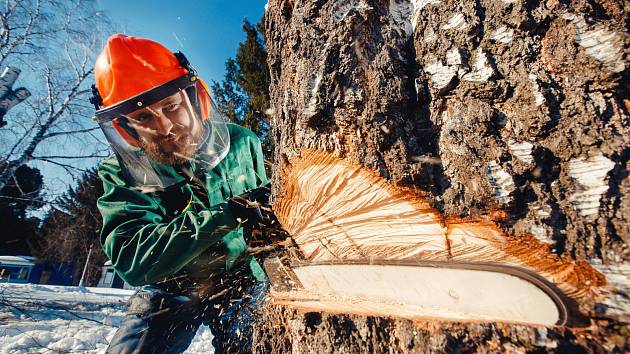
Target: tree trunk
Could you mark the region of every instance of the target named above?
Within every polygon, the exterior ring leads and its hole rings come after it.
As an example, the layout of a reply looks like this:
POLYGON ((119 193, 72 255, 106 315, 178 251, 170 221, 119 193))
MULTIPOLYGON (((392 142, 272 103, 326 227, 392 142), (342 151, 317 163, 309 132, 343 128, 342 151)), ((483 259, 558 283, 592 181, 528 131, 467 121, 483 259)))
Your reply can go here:
POLYGON ((594 325, 580 330, 491 323, 462 323, 433 320, 421 321, 353 314, 311 312, 269 300, 254 336, 255 347, 262 352, 479 352, 573 351, 620 352, 629 350, 630 320, 628 242, 630 235, 630 176, 629 71, 627 67, 630 37, 626 31, 627 1, 555 1, 485 0, 471 2, 442 0, 388 1, 356 0, 322 1, 270 0, 265 17, 268 62, 271 73, 272 132, 275 146, 274 194, 283 195, 283 169, 306 149, 321 149, 377 172, 392 185, 421 189, 428 202, 446 217, 474 218, 498 209, 506 212, 499 226, 510 236, 533 235, 554 253, 572 260, 586 260, 605 276, 608 284, 582 308, 594 325))

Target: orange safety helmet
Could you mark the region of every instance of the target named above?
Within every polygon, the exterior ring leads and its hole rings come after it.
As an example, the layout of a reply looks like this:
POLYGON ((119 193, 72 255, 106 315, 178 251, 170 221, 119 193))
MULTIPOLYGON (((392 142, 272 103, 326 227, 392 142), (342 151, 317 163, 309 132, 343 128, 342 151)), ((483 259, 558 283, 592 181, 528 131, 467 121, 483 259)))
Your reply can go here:
MULTIPOLYGON (((188 85, 194 82, 198 92, 208 92, 207 86, 202 80, 198 79, 194 70, 182 54, 172 52, 162 45, 152 40, 120 34, 114 34, 108 38, 104 48, 97 59, 94 70, 96 85, 93 89, 95 97, 91 100, 99 110, 97 114, 97 120, 101 111, 106 111, 156 89, 179 80, 180 84, 188 79, 188 85)), ((205 95, 198 95, 197 99, 202 119, 207 119, 211 111, 211 101, 209 93, 205 95)), ((138 146, 138 141, 115 119, 114 126, 123 139, 133 146, 138 146)), ((138 105, 143 104, 139 100, 138 105)))

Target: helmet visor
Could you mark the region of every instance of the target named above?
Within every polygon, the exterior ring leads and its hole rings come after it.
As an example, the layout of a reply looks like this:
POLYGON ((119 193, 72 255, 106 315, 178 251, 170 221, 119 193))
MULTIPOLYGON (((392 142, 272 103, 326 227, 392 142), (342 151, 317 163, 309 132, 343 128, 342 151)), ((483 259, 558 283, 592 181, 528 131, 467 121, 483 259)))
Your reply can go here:
POLYGON ((186 179, 179 172, 191 162, 196 166, 211 170, 228 154, 230 140, 225 118, 216 110, 211 98, 201 80, 186 80, 175 80, 116 105, 99 111, 96 116, 100 126, 117 156, 130 185, 138 187, 162 189, 186 179))

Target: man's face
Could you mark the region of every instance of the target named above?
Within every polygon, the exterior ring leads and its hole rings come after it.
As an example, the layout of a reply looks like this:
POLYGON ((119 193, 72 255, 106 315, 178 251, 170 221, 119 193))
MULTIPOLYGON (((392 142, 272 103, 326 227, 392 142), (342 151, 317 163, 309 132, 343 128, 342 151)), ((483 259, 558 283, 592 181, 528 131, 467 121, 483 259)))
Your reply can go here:
POLYGON ((131 127, 135 129, 139 136, 140 147, 152 158, 160 162, 170 164, 180 163, 190 160, 193 156, 197 149, 197 145, 200 140, 202 129, 201 121, 195 112, 185 91, 180 91, 158 102, 144 108, 135 111, 126 116, 131 127))

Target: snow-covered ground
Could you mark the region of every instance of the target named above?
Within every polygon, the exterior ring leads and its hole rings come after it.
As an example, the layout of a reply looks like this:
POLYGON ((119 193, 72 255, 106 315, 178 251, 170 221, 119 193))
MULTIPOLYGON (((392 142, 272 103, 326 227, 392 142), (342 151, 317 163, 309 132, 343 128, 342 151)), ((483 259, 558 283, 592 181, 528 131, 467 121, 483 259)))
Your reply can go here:
MULTIPOLYGON (((43 353, 103 353, 126 312, 126 301, 134 291, 130 290, 103 288, 85 288, 27 284, 0 284, 0 354, 43 353)), ((209 327, 201 326, 186 353, 213 353, 211 342, 212 336, 209 327)))

